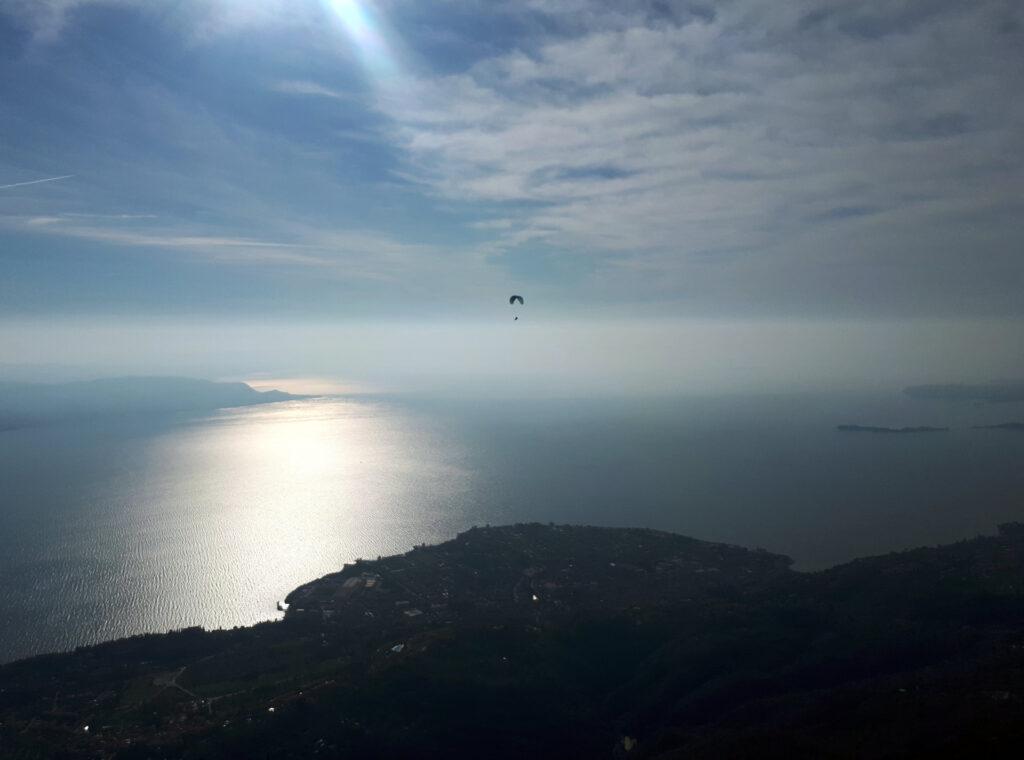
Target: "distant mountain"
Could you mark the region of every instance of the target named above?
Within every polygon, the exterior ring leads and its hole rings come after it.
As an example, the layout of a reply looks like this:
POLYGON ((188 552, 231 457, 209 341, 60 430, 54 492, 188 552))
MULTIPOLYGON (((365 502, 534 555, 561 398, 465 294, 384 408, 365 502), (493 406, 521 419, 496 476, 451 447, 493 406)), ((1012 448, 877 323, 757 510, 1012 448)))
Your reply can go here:
POLYGON ((275 402, 299 397, 279 391, 260 392, 241 382, 228 383, 176 377, 122 377, 59 384, 25 383, 0 383, 0 429, 72 417, 133 413, 203 410, 275 402))
POLYGON ((1009 383, 971 384, 936 384, 907 386, 903 392, 911 398, 999 403, 1016 402, 1024 401, 1024 382, 1009 383))

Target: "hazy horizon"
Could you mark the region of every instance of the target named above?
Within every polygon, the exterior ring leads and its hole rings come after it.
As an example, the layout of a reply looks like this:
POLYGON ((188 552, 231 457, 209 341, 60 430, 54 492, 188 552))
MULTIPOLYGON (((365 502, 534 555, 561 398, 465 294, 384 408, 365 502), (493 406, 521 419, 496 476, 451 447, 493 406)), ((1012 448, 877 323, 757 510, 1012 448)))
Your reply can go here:
POLYGON ((1017 324, 1003 321, 832 322, 703 320, 586 320, 551 322, 528 316, 513 324, 503 315, 488 322, 273 323, 263 325, 152 320, 133 323, 29 321, 0 324, 0 379, 55 381, 122 375, 173 375, 248 381, 265 388, 268 380, 279 379, 292 392, 310 392, 301 379, 311 379, 332 392, 445 392, 524 395, 594 394, 659 395, 728 392, 898 391, 903 386, 922 383, 1012 381, 1024 377, 1024 361, 1017 324))
POLYGON ((623 7, 602 0, 482 4, 396 0, 191 0, 164 7, 133 0, 12 0, 0 8, 0 374, 31 379, 129 374, 176 374, 223 379, 317 377, 346 388, 536 395, 879 388, 923 382, 978 382, 1024 377, 1024 267, 1020 256, 1024 210, 1024 119, 1019 90, 1024 9, 1006 0, 844 4, 799 0, 770 9, 755 0, 731 0, 711 8, 651 1, 623 7), (507 304, 512 292, 526 297, 518 311, 507 304))

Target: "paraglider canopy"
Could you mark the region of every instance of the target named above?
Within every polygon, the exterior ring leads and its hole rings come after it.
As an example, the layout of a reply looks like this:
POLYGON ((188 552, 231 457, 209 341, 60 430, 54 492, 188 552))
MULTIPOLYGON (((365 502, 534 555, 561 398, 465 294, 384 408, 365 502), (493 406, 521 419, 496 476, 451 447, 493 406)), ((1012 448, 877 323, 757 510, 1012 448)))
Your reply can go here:
POLYGON ((522 296, 518 295, 512 295, 509 299, 509 304, 512 305, 518 302, 521 306, 524 302, 522 296))

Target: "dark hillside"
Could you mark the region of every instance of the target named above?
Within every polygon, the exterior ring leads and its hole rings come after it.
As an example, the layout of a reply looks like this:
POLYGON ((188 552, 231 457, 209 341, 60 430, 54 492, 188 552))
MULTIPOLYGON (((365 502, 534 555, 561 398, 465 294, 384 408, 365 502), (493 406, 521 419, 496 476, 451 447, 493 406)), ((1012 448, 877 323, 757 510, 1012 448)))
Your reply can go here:
POLYGON ((835 757, 840 758, 1015 754, 1024 733, 1024 539, 1020 526, 1004 526, 999 536, 855 561, 818 574, 794 573, 785 557, 645 530, 521 525, 468 531, 447 543, 376 561, 363 561, 293 591, 286 620, 228 632, 187 631, 125 640, 66 654, 33 658, 0 668, 0 753, 5 757, 248 757, 835 757))

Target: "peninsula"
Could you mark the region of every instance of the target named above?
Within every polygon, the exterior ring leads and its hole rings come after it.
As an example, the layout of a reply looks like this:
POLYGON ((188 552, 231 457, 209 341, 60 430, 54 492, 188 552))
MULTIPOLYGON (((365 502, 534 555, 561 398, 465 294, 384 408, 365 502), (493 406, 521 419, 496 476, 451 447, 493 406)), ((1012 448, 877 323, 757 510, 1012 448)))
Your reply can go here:
POLYGON ((223 382, 177 377, 143 377, 110 378, 64 383, 24 383, 0 382, 0 429, 20 427, 46 422, 112 415, 199 411, 207 411, 219 408, 276 402, 303 397, 274 390, 260 392, 243 382, 223 382))

